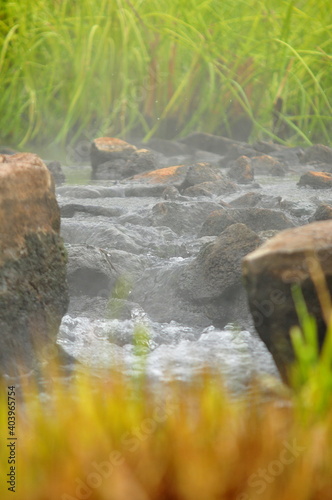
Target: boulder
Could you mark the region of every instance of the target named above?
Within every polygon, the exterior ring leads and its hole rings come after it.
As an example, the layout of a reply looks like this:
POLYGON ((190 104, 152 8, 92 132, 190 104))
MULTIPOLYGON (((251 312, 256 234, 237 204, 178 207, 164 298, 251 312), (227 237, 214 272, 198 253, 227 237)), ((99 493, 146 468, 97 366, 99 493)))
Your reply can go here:
POLYGON ((181 140, 181 142, 191 147, 201 150, 207 151, 221 155, 225 155, 231 146, 231 145, 237 142, 230 139, 222 136, 218 136, 205 133, 197 132, 189 135, 181 140))
POLYGON ((262 155, 260 156, 256 156, 251 159, 251 165, 256 175, 257 174, 265 174, 275 176, 283 176, 286 174, 286 170, 284 166, 275 158, 271 156, 267 155, 262 155))
POLYGON ((316 144, 306 149, 303 154, 301 158, 301 163, 306 164, 310 164, 313 162, 318 162, 332 164, 332 148, 321 144, 316 144))
POLYGON ((316 221, 327 220, 332 219, 332 206, 328 204, 320 204, 313 215, 309 220, 310 220, 310 222, 316 221))
POLYGON ((301 176, 298 185, 301 186, 309 186, 316 189, 327 189, 332 187, 332 173, 323 172, 309 171, 301 176))
POLYGON ((315 316, 318 326, 319 343, 321 346, 325 336, 326 326, 321 309, 316 290, 311 277, 310 270, 314 272, 318 262, 323 270, 330 293, 332 293, 332 221, 323 221, 310 224, 304 226, 283 231, 264 243, 261 247, 246 256, 243 262, 243 274, 249 305, 256 329, 265 344, 272 354, 283 379, 287 382, 289 378, 289 368, 294 359, 294 355, 290 335, 290 328, 299 323, 292 296, 292 286, 296 284, 301 287, 309 312, 315 316))
POLYGON ((51 161, 46 163, 47 168, 48 168, 52 175, 54 179, 55 184, 58 186, 62 185, 65 181, 65 176, 62 169, 61 164, 59 161, 51 161))
POLYGON ((174 186, 177 188, 181 188, 185 180, 189 167, 185 165, 179 165, 167 167, 136 175, 131 178, 131 180, 139 183, 148 184, 157 184, 164 185, 165 187, 169 185, 174 186))
POLYGON ((93 179, 98 180, 121 180, 132 176, 139 173, 156 169, 158 166, 157 160, 155 156, 151 151, 144 149, 134 151, 126 160, 126 155, 122 158, 114 158, 96 166, 93 172, 93 179))
POLYGON ((91 147, 90 155, 92 168, 92 178, 98 175, 98 166, 110 162, 120 162, 120 166, 123 166, 131 155, 133 153, 138 149, 134 146, 120 139, 108 137, 102 137, 93 140, 91 147))
POLYGON ((200 234, 202 236, 207 236, 218 235, 229 226, 235 223, 241 223, 246 225, 252 230, 256 232, 270 230, 281 230, 295 226, 290 219, 280 211, 263 208, 254 208, 225 209, 221 209, 211 212, 201 227, 200 234))
POLYGON ((194 185, 187 188, 183 191, 183 195, 188 196, 206 196, 210 197, 214 196, 220 196, 232 193, 238 190, 238 186, 233 182, 223 176, 223 178, 219 180, 215 181, 209 181, 194 185))
POLYGON ((221 173, 219 168, 213 167, 210 163, 206 162, 199 162, 190 166, 187 172, 185 181, 182 187, 183 189, 199 184, 206 182, 216 182, 224 179, 224 177, 221 173))
POLYGON ((246 156, 241 156, 235 160, 231 165, 228 175, 231 179, 235 179, 238 183, 243 184, 251 183, 254 179, 254 173, 253 169, 251 165, 251 160, 246 156))
POLYGON ((196 258, 179 274, 178 281, 179 294, 190 302, 199 305, 204 312, 205 316, 211 320, 215 326, 222 327, 228 322, 246 320, 248 316, 245 294, 242 284, 241 271, 241 262, 244 256, 258 247, 261 243, 259 236, 243 224, 233 224, 220 234, 216 240, 202 247, 196 258))
POLYGON ((182 201, 162 201, 153 206, 152 211, 152 223, 154 227, 165 226, 170 228, 178 235, 197 233, 209 213, 219 208, 220 205, 211 201, 196 201, 192 202, 182 201))
POLYGON ((36 155, 28 153, 20 153, 12 155, 0 155, 0 291, 0 369, 3 373, 14 374, 37 367, 38 356, 56 349, 56 341, 58 330, 62 317, 66 312, 68 304, 68 295, 66 275, 66 253, 59 234, 60 226, 60 212, 56 201, 53 178, 43 161, 36 155))

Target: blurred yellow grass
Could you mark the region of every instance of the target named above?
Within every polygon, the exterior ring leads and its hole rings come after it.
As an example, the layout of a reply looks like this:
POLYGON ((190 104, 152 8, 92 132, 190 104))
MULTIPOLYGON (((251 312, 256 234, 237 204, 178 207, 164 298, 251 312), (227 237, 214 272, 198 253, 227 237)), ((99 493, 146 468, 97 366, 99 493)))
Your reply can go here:
POLYGON ((6 385, 2 384, 0 409, 1 415, 0 458, 1 498, 15 498, 21 500, 62 500, 84 499, 103 500, 285 500, 330 500, 332 489, 332 407, 322 414, 305 414, 297 396, 287 392, 282 396, 267 396, 260 385, 254 384, 246 396, 235 397, 228 394, 217 379, 208 374, 199 376, 189 384, 174 382, 157 391, 152 391, 144 380, 126 379, 118 373, 110 373, 98 376, 80 371, 68 378, 60 377, 56 371, 48 379, 44 395, 40 397, 38 387, 30 380, 20 390, 21 396, 17 398, 16 424, 17 434, 17 482, 15 495, 7 490, 4 479, 8 470, 6 443, 6 385))

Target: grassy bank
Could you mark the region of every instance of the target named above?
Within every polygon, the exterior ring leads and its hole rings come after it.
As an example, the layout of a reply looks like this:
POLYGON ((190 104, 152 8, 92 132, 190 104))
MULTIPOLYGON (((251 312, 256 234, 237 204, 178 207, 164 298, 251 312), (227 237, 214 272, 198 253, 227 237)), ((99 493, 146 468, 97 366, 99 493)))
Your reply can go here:
POLYGON ((67 0, 1 1, 0 8, 0 36, 2 40, 0 56, 1 90, 0 94, 1 142, 21 148, 30 144, 46 145, 51 143, 61 145, 102 135, 139 135, 148 138, 156 134, 166 137, 183 135, 198 130, 214 133, 253 139, 267 137, 283 141, 303 143, 318 142, 331 143, 332 117, 332 12, 325 0, 291 1, 269 0, 224 0, 157 1, 153 0, 83 0, 77 3, 67 0))

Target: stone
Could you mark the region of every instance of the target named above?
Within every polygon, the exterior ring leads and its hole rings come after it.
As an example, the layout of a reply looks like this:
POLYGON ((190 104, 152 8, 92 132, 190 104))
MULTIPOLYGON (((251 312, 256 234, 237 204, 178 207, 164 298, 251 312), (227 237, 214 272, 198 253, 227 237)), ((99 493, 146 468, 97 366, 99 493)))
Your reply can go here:
POLYGON ((147 146, 153 150, 158 152, 166 156, 186 155, 190 152, 190 148, 187 145, 180 142, 174 141, 158 138, 153 138, 148 141, 147 146))
POLYGON ((204 246, 196 257, 183 271, 180 275, 178 284, 182 297, 189 301, 200 305, 205 315, 212 321, 215 326, 222 327, 229 321, 242 320, 248 316, 245 294, 242 284, 241 271, 241 262, 244 256, 259 246, 261 241, 257 234, 242 224, 233 224, 223 231, 215 241, 204 246))
POLYGON ((311 222, 316 221, 327 220, 332 219, 332 206, 328 204, 320 204, 314 214, 310 219, 311 222))
POLYGON ((242 195, 234 200, 231 201, 230 204, 233 207, 254 207, 259 204, 262 200, 263 196, 259 193, 254 192, 250 192, 243 195, 242 195))
POLYGON ((218 210, 211 212, 203 224, 200 233, 201 236, 217 236, 229 226, 236 223, 241 223, 246 225, 247 227, 256 232, 268 230, 282 230, 294 226, 291 220, 280 211, 260 208, 227 209, 218 210))
POLYGON ((224 158, 220 161, 220 165, 223 166, 230 167, 229 163, 231 163, 236 160, 242 156, 245 156, 249 158, 253 157, 257 155, 257 151, 252 148, 252 147, 245 143, 236 143, 231 145, 227 153, 224 158))
POLYGON ((193 233, 197 233, 209 213, 221 207, 220 205, 211 201, 200 201, 165 201, 157 203, 152 209, 152 223, 154 227, 163 226, 171 228, 176 234, 180 235, 193 233))
POLYGON ((280 210, 276 210, 265 208, 258 208, 254 207, 252 208, 239 208, 234 211, 234 216, 238 222, 245 224, 251 229, 256 232, 260 231, 269 230, 283 230, 294 226, 294 223, 280 210))
POLYGON ((316 189, 327 189, 332 187, 332 173, 323 172, 319 172, 309 171, 301 176, 297 186, 309 186, 316 189))
POLYGON ((303 154, 301 158, 301 163, 306 164, 310 164, 313 162, 320 162, 325 163, 332 164, 332 148, 321 144, 316 144, 306 149, 303 154))
POLYGON ((224 179, 223 175, 218 168, 214 167, 208 162, 200 162, 193 165, 189 166, 186 176, 185 180, 182 186, 183 189, 199 184, 206 182, 216 182, 224 179))
POLYGON ((284 166, 276 159, 271 156, 267 155, 262 155, 260 156, 256 156, 251 159, 251 165, 256 175, 257 174, 265 174, 275 176, 283 176, 286 174, 286 170, 284 166))
POLYGON ((134 146, 120 139, 108 137, 102 137, 93 140, 91 147, 90 155, 92 168, 92 179, 95 176, 98 166, 102 164, 107 162, 111 162, 115 160, 126 160, 138 149, 134 146))
POLYGON ((0 372, 12 375, 36 368, 40 356, 42 361, 47 360, 52 356, 61 354, 55 342, 62 317, 66 312, 69 301, 66 276, 66 254, 62 240, 59 235, 60 225, 60 213, 55 196, 54 181, 47 167, 37 155, 26 153, 10 155, 0 155, 0 315, 0 372))
POLYGON ((238 142, 222 136, 218 136, 205 133, 197 132, 189 135, 181 140, 181 142, 187 145, 197 149, 209 151, 209 152, 221 155, 225 155, 231 146, 233 144, 238 142))
POLYGON ((160 184, 165 186, 171 185, 177 188, 181 188, 185 180, 189 167, 185 165, 179 165, 167 167, 136 175, 131 178, 132 181, 138 182, 146 184, 160 184))
POLYGON ((159 165, 155 154, 147 149, 139 149, 132 153, 128 159, 124 168, 124 173, 123 171, 124 178, 132 176, 140 173, 157 169, 159 165))
POLYGON ((59 186, 63 184, 66 181, 65 176, 62 170, 61 163, 58 161, 51 161, 46 163, 47 168, 48 168, 52 175, 54 179, 55 185, 59 186))
POLYGON ((256 329, 261 338, 271 352, 282 377, 285 382, 289 382, 289 369, 294 359, 294 355, 290 335, 290 328, 299 323, 292 296, 292 286, 297 285, 301 287, 309 312, 317 319, 319 343, 320 347, 325 337, 326 325, 321 308, 316 289, 311 276, 311 272, 317 272, 317 262, 324 274, 330 294, 332 294, 332 221, 320 221, 296 228, 289 229, 281 232, 244 258, 243 263, 243 274, 249 305, 256 329))
POLYGON ((187 188, 182 192, 186 196, 205 196, 212 197, 213 195, 220 196, 232 193, 238 190, 238 186, 233 182, 223 176, 223 178, 214 182, 213 181, 209 181, 194 185, 187 188))
POLYGON ((216 236, 223 232, 226 228, 232 225, 237 223, 237 221, 232 210, 219 209, 221 210, 216 210, 210 213, 206 220, 204 222, 201 228, 199 235, 202 236, 216 236))
POLYGON ((235 179, 238 183, 243 184, 251 183, 254 179, 254 172, 252 168, 250 159, 246 156, 240 156, 231 166, 230 170, 228 171, 228 175, 231 179, 235 179))

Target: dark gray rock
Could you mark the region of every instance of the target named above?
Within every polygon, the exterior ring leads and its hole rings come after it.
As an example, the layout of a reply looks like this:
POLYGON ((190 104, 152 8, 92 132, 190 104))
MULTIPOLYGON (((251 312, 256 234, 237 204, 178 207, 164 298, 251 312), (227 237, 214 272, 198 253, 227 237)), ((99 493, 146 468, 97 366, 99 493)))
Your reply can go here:
POLYGON ((186 202, 170 201, 164 201, 155 205, 152 210, 152 222, 153 226, 165 226, 171 228, 176 234, 180 235, 193 233, 196 234, 199 230, 201 225, 207 217, 210 212, 221 207, 216 203, 205 201, 186 202))
POLYGON ((193 148, 204 150, 221 155, 225 155, 233 144, 238 142, 225 137, 212 135, 212 134, 197 132, 198 133, 193 133, 182 139, 181 142, 193 148))
POLYGON ((241 280, 241 262, 244 256, 260 245, 261 241, 258 235, 242 224, 233 224, 224 231, 215 241, 204 246, 194 260, 184 268, 178 279, 178 286, 180 295, 189 302, 199 306, 207 317, 217 326, 223 327, 231 319, 242 320, 248 317, 248 311, 246 307, 245 295, 241 280))
POLYGON ((248 184, 254 180, 254 171, 252 167, 250 158, 246 156, 241 156, 233 162, 229 163, 230 168, 228 172, 228 176, 232 179, 234 179, 240 184, 248 184))
POLYGON ((268 230, 282 230, 294 226, 293 222, 285 215, 280 211, 261 208, 233 209, 226 209, 212 211, 202 225, 199 235, 204 236, 217 236, 229 226, 236 223, 242 223, 252 230, 256 232, 268 230))
POLYGON ((55 185, 61 185, 66 181, 65 176, 62 169, 61 164, 59 161, 51 161, 46 163, 46 165, 48 169, 51 173, 54 179, 55 185))
POLYGON ((128 143, 120 139, 107 137, 102 137, 93 140, 91 147, 90 155, 93 172, 92 176, 94 179, 94 173, 96 172, 96 168, 100 165, 107 162, 120 159, 123 160, 127 160, 133 152, 135 152, 137 148, 135 146, 128 143))
POLYGON ((192 148, 190 148, 185 144, 175 141, 170 141, 165 139, 157 138, 153 138, 148 141, 147 146, 148 147, 168 157, 186 155, 190 154, 192 148))
POLYGON ((316 144, 306 149, 301 157, 301 163, 306 164, 310 164, 313 162, 320 162, 325 163, 332 164, 332 148, 321 144, 316 144))
POLYGON ((328 204, 322 204, 317 207, 317 209, 314 214, 309 220, 310 222, 326 220, 332 219, 332 206, 328 204))

